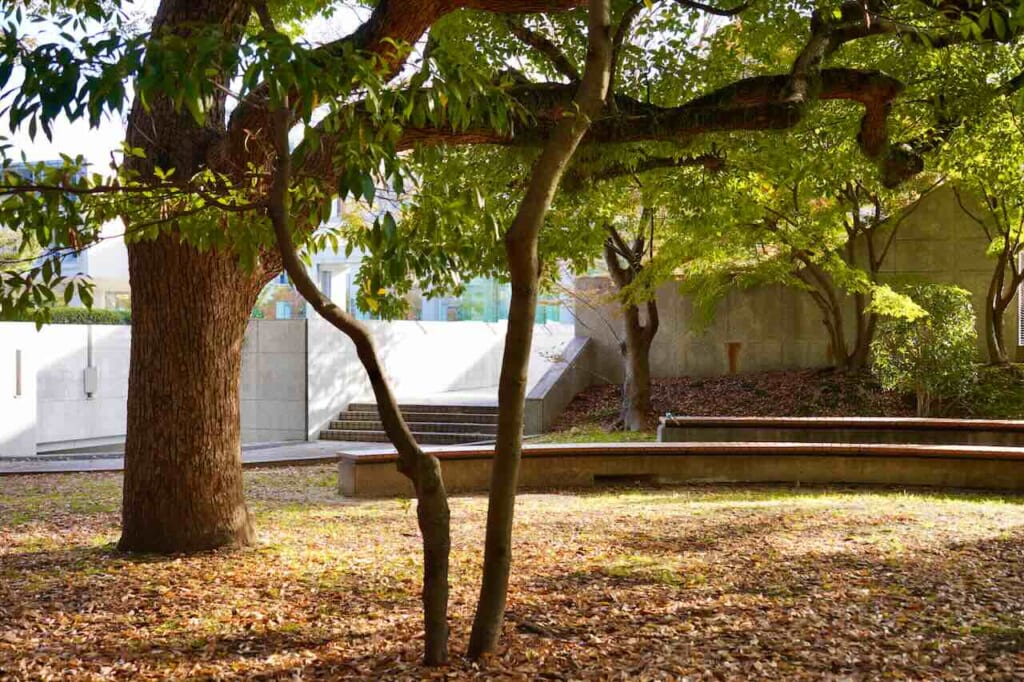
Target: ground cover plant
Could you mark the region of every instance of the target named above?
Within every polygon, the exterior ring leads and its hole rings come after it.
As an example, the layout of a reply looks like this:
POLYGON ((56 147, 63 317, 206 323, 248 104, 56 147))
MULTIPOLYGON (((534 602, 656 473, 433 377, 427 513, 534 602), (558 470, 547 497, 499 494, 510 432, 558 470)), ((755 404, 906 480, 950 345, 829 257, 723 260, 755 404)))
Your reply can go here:
MULTIPOLYGON (((457 656, 443 669, 421 668, 418 538, 410 522, 408 500, 352 501, 336 496, 333 467, 317 467, 246 471, 246 494, 263 532, 254 548, 167 557, 117 554, 120 476, 112 473, 0 478, 0 679, 141 679, 166 677, 412 679, 673 679, 708 676, 720 679, 965 679, 1020 679, 1024 672, 1024 498, 948 491, 747 486, 698 486, 530 492, 521 496, 514 547, 521 570, 513 574, 502 647, 476 664, 457 656)), ((452 637, 455 651, 465 650, 479 572, 486 499, 480 495, 452 498, 452 637)))

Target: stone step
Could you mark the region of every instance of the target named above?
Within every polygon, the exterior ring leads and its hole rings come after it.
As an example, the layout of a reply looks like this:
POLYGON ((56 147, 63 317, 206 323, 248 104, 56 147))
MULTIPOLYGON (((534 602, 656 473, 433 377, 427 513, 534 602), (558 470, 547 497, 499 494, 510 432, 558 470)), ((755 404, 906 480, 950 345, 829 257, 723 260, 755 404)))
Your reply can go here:
MULTIPOLYGON (((485 433, 449 433, 427 432, 413 432, 416 441, 421 444, 460 444, 494 440, 494 435, 485 433)), ((327 429, 320 432, 319 436, 321 440, 328 440, 362 442, 390 442, 386 434, 382 431, 370 431, 327 429)))
MULTIPOLYGON (((479 433, 496 434, 497 424, 460 423, 456 422, 415 422, 409 421, 410 427, 416 431, 440 433, 479 433)), ((333 430, 366 431, 378 431, 383 430, 383 424, 378 420, 364 420, 360 421, 348 420, 335 420, 330 423, 329 429, 333 430)))
MULTIPOLYGON (((406 421, 410 423, 453 423, 491 425, 497 425, 497 414, 478 414, 458 412, 402 412, 406 421)), ((336 421, 353 423, 357 422, 378 421, 380 416, 375 409, 371 411, 348 411, 340 413, 336 421)))
MULTIPOLYGON (((476 405, 452 405, 430 404, 411 404, 399 403, 403 413, 452 413, 498 415, 498 406, 476 405)), ((350 403, 347 412, 377 412, 377 407, 375 403, 350 403)))

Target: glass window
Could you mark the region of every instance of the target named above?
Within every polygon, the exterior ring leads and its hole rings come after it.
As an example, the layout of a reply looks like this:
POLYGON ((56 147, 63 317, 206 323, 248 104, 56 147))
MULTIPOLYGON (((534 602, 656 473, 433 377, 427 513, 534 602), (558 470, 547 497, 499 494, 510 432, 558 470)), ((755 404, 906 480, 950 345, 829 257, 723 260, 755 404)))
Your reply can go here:
POLYGON ((332 284, 332 272, 327 270, 319 270, 319 287, 324 296, 328 299, 332 299, 331 282, 332 284))

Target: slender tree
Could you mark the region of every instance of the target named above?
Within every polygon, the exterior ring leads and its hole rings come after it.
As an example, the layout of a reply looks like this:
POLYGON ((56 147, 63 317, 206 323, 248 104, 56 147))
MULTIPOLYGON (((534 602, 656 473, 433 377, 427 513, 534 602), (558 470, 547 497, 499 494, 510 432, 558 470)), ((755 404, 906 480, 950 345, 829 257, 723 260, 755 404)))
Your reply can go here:
POLYGON ((512 554, 512 525, 521 451, 528 366, 541 268, 538 253, 539 233, 560 181, 577 147, 594 119, 603 109, 608 90, 612 59, 610 0, 589 0, 588 45, 585 69, 573 106, 553 129, 531 171, 526 191, 516 215, 504 238, 512 289, 508 324, 499 383, 499 416, 489 498, 482 584, 469 645, 469 655, 474 658, 494 649, 499 637, 504 616, 512 554))
MULTIPOLYGON (((648 416, 651 410, 650 349, 659 326, 659 316, 656 297, 650 296, 645 304, 646 321, 642 321, 639 304, 625 300, 621 305, 623 313, 624 337, 620 348, 624 363, 623 396, 620 418, 623 428, 633 431, 640 431, 648 427, 648 416)), ((629 287, 643 271, 645 259, 654 253, 654 209, 645 208, 641 211, 634 237, 629 241, 623 238, 617 226, 611 223, 605 224, 609 235, 604 244, 604 259, 611 279, 620 292, 629 287)))

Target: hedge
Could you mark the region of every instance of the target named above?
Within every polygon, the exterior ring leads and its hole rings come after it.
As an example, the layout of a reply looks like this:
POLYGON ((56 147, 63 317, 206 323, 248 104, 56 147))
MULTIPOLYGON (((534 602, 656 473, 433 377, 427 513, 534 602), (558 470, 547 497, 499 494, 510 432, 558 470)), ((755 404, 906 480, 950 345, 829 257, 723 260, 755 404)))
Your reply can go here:
MULTIPOLYGON (((131 323, 131 316, 130 311, 99 309, 90 309, 74 307, 53 306, 50 310, 50 324, 85 324, 108 325, 127 325, 131 323)), ((22 321, 33 321, 30 317, 22 321)))

